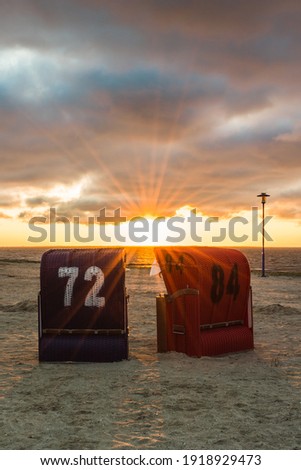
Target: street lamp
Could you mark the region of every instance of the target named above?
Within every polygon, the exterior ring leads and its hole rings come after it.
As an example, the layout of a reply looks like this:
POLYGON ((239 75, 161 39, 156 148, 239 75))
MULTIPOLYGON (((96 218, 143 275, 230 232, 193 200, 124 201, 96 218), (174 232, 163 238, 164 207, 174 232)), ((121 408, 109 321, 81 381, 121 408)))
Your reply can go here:
POLYGON ((257 197, 261 197, 262 209, 262 277, 265 277, 265 255, 264 236, 264 207, 266 202, 266 198, 271 196, 269 194, 262 192, 261 194, 257 195, 257 197))

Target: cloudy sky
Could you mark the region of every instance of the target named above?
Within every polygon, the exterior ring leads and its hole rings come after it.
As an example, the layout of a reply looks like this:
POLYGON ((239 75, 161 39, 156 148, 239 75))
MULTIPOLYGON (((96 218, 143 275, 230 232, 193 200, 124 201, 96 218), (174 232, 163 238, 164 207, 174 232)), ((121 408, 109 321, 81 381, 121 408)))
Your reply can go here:
POLYGON ((224 217, 241 213, 260 203, 256 195, 263 191, 269 192, 268 210, 286 231, 296 230, 293 244, 301 243, 301 27, 301 4, 299 0, 56 0, 5 0, 1 2, 0 29, 0 157, 1 161, 0 226, 4 243, 13 227, 25 225, 31 217, 44 214, 54 206, 61 215, 86 217, 95 214, 102 207, 112 210, 120 207, 124 215, 131 217, 145 214, 171 216, 181 207, 189 206, 206 215, 224 217))

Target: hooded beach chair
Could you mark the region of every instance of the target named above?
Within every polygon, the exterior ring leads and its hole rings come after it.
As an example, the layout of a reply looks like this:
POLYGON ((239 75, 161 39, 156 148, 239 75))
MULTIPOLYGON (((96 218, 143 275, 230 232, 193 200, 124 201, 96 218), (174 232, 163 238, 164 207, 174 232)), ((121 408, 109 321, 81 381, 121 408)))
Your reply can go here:
POLYGON ((125 254, 123 249, 98 248, 100 249, 60 249, 50 250, 44 253, 41 260, 39 306, 39 361, 73 361, 106 362, 118 361, 128 358, 128 340, 127 299, 125 287, 125 254))
POLYGON ((157 312, 158 352, 175 351, 198 357, 209 356, 250 349, 254 348, 252 317, 252 304, 250 280, 250 269, 247 259, 240 251, 231 249, 204 247, 167 247, 155 249, 155 255, 161 270, 162 276, 166 286, 167 294, 162 294, 156 297, 157 312))

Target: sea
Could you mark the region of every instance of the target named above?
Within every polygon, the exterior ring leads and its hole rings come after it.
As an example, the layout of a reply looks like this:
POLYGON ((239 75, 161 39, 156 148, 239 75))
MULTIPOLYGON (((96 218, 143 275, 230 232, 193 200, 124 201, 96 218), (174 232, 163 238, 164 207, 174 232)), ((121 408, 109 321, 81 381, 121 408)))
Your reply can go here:
MULTIPOLYGON (((265 248, 265 271, 268 276, 301 276, 301 248, 273 248, 265 248)), ((11 247, 0 248, 0 265, 2 266, 8 263, 15 263, 19 264, 26 263, 34 263, 39 264, 43 253, 49 249, 53 249, 54 247, 39 248, 23 247, 19 248, 11 247)), ((138 247, 126 247, 128 258, 128 268, 144 269, 150 268, 155 258, 153 247, 145 246, 138 247)), ((261 273, 262 265, 262 248, 254 247, 235 248, 235 249, 239 249, 248 259, 252 273, 261 273)))
MULTIPOLYGON (((37 299, 40 286, 40 263, 42 254, 49 248, 17 248, 0 248, 0 398, 26 372, 38 365, 38 324, 37 299)), ((249 261, 251 272, 251 280, 253 293, 254 321, 258 332, 263 336, 265 332, 261 330, 259 314, 270 315, 281 314, 282 319, 278 327, 283 326, 283 316, 290 322, 301 315, 301 248, 266 248, 265 255, 266 277, 261 277, 261 248, 240 248, 249 261)), ((138 357, 156 353, 156 295, 166 291, 163 279, 158 275, 150 277, 150 270, 155 258, 153 247, 127 247, 126 284, 130 300, 129 305, 129 323, 131 339, 130 351, 133 356, 138 357)), ((297 358, 301 356, 298 321, 288 342, 284 337, 282 345, 277 344, 272 347, 268 338, 262 342, 262 354, 270 354, 268 360, 278 354, 278 348, 282 348, 283 353, 295 357, 297 362, 286 367, 287 370, 291 369, 291 376, 301 384, 301 371, 297 358), (286 349, 293 346, 293 352, 286 353, 286 349)))

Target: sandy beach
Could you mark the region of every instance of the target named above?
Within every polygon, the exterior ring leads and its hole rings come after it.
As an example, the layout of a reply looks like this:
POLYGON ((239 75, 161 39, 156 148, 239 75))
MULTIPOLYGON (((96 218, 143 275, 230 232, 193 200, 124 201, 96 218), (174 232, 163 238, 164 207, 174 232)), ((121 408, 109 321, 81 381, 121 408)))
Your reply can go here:
POLYGON ((38 264, 1 266, 2 303, 0 307, 1 334, 1 420, 0 449, 301 449, 301 352, 300 343, 301 309, 300 278, 280 276, 262 279, 257 275, 252 276, 254 307, 255 350, 216 357, 193 358, 178 353, 156 354, 155 294, 165 290, 160 277, 149 277, 149 269, 135 269, 127 271, 127 282, 129 293, 130 357, 128 361, 106 364, 50 364, 37 362, 37 309, 36 296, 39 286, 38 264), (140 283, 139 291, 133 287, 140 283))

